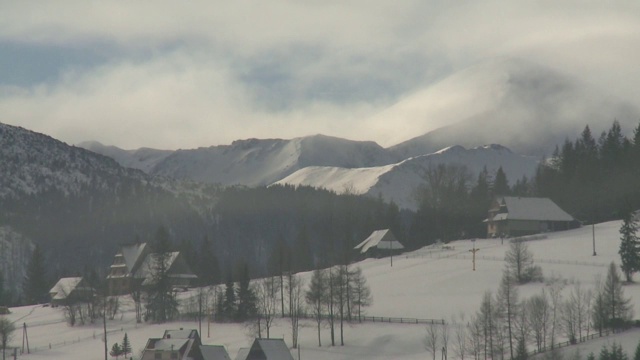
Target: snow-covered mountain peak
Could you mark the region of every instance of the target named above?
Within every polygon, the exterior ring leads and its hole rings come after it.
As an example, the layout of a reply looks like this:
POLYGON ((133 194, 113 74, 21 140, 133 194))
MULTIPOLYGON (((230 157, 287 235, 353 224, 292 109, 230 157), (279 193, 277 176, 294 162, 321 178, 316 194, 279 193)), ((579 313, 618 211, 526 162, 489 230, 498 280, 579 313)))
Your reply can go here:
POLYGON ((535 172, 538 162, 534 158, 515 154, 505 147, 497 144, 493 144, 467 149, 459 145, 446 148, 434 153, 412 157, 397 163, 389 165, 350 169, 337 167, 308 167, 301 169, 281 180, 276 184, 303 185, 326 189, 341 193, 347 188, 354 193, 372 196, 380 196, 387 201, 393 201, 402 208, 415 210, 417 206, 415 199, 415 191, 424 181, 423 176, 430 167, 440 164, 453 164, 465 166, 474 176, 486 168, 489 173, 495 173, 501 166, 509 179, 513 181, 520 179, 524 176, 531 177, 535 172))

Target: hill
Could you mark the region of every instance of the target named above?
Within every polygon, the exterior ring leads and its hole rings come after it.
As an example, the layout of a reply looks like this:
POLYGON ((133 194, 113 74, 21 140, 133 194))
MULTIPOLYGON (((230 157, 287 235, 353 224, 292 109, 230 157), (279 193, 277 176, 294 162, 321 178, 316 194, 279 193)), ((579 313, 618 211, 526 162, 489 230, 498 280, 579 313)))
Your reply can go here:
POLYGON ((341 193, 348 190, 353 193, 374 197, 381 196, 386 202, 393 201, 401 208, 417 210, 416 193, 417 188, 424 183, 423 176, 429 167, 441 164, 449 164, 462 165, 468 169, 473 181, 485 167, 490 174, 495 174, 499 167, 503 168, 508 178, 513 183, 525 176, 530 179, 534 175, 538 163, 537 159, 515 154, 505 147, 496 144, 467 149, 461 146, 455 146, 443 149, 434 153, 410 158, 401 162, 385 166, 351 169, 335 167, 307 167, 300 170, 275 183, 298 186, 302 185, 326 189, 341 193))
MULTIPOLYGON (((216 188, 194 184, 180 183, 167 179, 153 178, 141 171, 121 166, 112 159, 77 147, 71 146, 45 135, 0 123, 0 222, 0 226, 8 226, 16 233, 42 247, 51 266, 48 270, 50 276, 71 271, 77 272, 86 265, 107 266, 119 243, 134 241, 137 235, 143 239, 154 233, 160 225, 166 225, 177 233, 201 237, 203 220, 216 198, 216 188)), ((9 279, 18 284, 22 282, 22 276, 9 279)))
MULTIPOLYGON (((452 316, 458 317, 464 313, 467 320, 478 311, 484 291, 496 292, 504 264, 503 258, 508 246, 507 241, 479 239, 475 242, 463 240, 450 243, 447 247, 432 246, 395 257, 391 268, 388 259, 369 259, 356 264, 362 268, 373 293, 374 303, 367 311, 368 315, 396 317, 441 318, 451 322, 452 316), (469 251, 473 246, 479 249, 475 273, 471 269, 471 260, 469 251)), ((584 289, 594 289, 596 277, 604 277, 609 263, 618 260, 619 233, 620 221, 595 225, 597 257, 592 256, 591 227, 556 233, 550 233, 527 242, 536 263, 542 267, 546 282, 518 286, 520 299, 527 298, 549 287, 552 282, 564 284, 563 299, 567 298, 573 287, 579 282, 584 289)), ((312 323, 307 322, 301 329, 300 342, 304 359, 424 359, 427 355, 423 342, 426 333, 424 325, 371 323, 353 323, 345 328, 345 346, 329 347, 328 329, 323 329, 323 347, 317 347, 316 331, 312 323)), ((34 353, 27 358, 100 359, 102 355, 101 324, 70 327, 64 322, 63 309, 36 307, 12 308, 11 320, 28 323, 30 344, 34 353)), ((198 323, 191 321, 166 324, 135 324, 135 316, 129 303, 124 298, 121 316, 109 323, 109 345, 122 339, 124 332, 128 333, 134 348, 134 354, 138 354, 148 338, 160 336, 165 328, 198 328, 198 323)), ((202 335, 204 343, 225 345, 233 359, 239 348, 249 346, 250 340, 249 329, 241 324, 209 324, 202 322, 202 335)), ((567 357, 579 347, 583 358, 590 352, 598 354, 602 345, 615 341, 623 345, 626 352, 632 354, 640 336, 640 330, 636 329, 562 349, 567 357)), ((640 287, 635 284, 624 286, 625 295, 632 297, 636 316, 640 313, 640 287)), ((287 321, 279 319, 272 332, 290 344, 290 329, 287 321)), ((183 293, 183 305, 188 306, 188 299, 196 293, 183 293)), ((20 346, 20 336, 11 341, 13 346, 20 346)), ((310 272, 301 275, 309 283, 310 272)), ((455 355, 450 350, 449 358, 454 359, 455 355)))

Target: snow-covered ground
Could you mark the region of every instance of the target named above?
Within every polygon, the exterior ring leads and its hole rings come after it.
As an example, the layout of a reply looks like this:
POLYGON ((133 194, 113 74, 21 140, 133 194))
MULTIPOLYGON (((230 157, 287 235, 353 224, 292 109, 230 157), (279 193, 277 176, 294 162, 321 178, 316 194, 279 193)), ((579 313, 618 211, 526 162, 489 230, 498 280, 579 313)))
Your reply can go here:
MULTIPOLYGON (((508 247, 508 241, 479 239, 474 243, 469 240, 453 242, 444 247, 432 246, 393 258, 393 268, 389 259, 369 259, 357 264, 362 268, 373 293, 374 303, 367 311, 368 315, 398 317, 450 319, 463 313, 469 318, 479 307, 482 295, 487 290, 496 291, 504 265, 503 256, 508 247), (472 271, 471 250, 474 246, 481 250, 477 252, 476 271, 472 271)), ((592 256, 592 227, 550 234, 527 243, 537 264, 541 266, 547 279, 554 277, 565 279, 568 292, 578 280, 586 290, 593 287, 597 276, 604 277, 611 261, 618 261, 619 233, 620 221, 599 224, 595 227, 597 256, 592 256)), ((327 346, 330 342, 328 329, 323 329, 322 347, 318 347, 316 330, 313 322, 304 322, 300 337, 301 359, 424 359, 428 355, 423 345, 425 325, 367 323, 347 325, 345 329, 345 346, 327 346)), ((27 331, 31 354, 20 355, 20 359, 103 359, 102 324, 70 327, 65 323, 62 309, 38 306, 11 308, 10 319, 16 322, 17 328, 11 346, 23 347, 23 323, 27 323, 27 331)), ((165 329, 186 328, 198 328, 197 322, 179 322, 159 325, 137 324, 130 302, 123 298, 122 313, 108 323, 109 334, 108 349, 115 342, 121 343, 125 331, 131 341, 136 359, 149 337, 160 337, 165 329)), ((208 324, 203 321, 201 334, 204 344, 223 344, 233 359, 240 348, 249 346, 252 340, 249 329, 241 324, 208 324)), ((598 353, 603 344, 617 341, 631 356, 640 338, 640 328, 579 345, 584 357, 590 352, 598 353)), ((633 298, 635 318, 640 317, 640 284, 625 285, 625 294, 633 298)), ((291 345, 289 323, 280 319, 272 330, 271 337, 282 337, 291 345)), ((539 283, 519 286, 520 299, 539 293, 546 284, 539 283)), ((577 345, 563 350, 573 353, 577 345)), ((307 273, 302 276, 308 281, 311 274, 307 273)), ((296 359, 298 351, 291 351, 296 359)))

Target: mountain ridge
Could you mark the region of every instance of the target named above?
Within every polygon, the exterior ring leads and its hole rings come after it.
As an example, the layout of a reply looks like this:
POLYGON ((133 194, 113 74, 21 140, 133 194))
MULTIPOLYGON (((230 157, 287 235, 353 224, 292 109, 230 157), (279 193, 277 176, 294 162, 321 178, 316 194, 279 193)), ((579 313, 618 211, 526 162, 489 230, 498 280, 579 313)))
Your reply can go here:
POLYGON ((497 144, 491 144, 468 149, 458 145, 449 147, 433 153, 409 158, 394 164, 376 167, 351 169, 332 167, 308 167, 300 170, 275 183, 280 185, 307 186, 326 189, 339 193, 347 191, 355 194, 373 196, 381 196, 383 200, 396 203, 399 207, 411 210, 416 210, 415 192, 424 181, 423 176, 430 167, 440 164, 452 164, 465 166, 472 177, 470 181, 474 181, 478 174, 486 168, 489 174, 494 174, 501 166, 512 183, 524 177, 530 178, 534 175, 538 162, 536 158, 517 155, 505 147, 497 144))

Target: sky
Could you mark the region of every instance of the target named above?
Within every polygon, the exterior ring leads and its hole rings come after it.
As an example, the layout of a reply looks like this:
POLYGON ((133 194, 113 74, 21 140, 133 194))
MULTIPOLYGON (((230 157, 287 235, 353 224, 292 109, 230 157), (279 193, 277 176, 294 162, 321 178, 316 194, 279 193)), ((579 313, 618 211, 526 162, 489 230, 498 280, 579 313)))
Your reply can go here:
MULTIPOLYGON (((437 0, 269 1, 117 1, 101 2, 65 0, 53 2, 22 2, 2 0, 0 4, 0 122, 25 127, 73 144, 91 140, 130 149, 144 147, 171 149, 227 144, 239 138, 290 138, 321 133, 356 140, 373 140, 386 147, 458 120, 455 116, 388 116, 390 110, 398 103, 471 66, 502 57, 527 59, 579 78, 611 95, 638 103, 640 96, 640 66, 640 4, 631 1, 609 2, 583 1, 441 1, 437 0)), ((437 104, 452 94, 440 94, 428 100, 437 104)))

